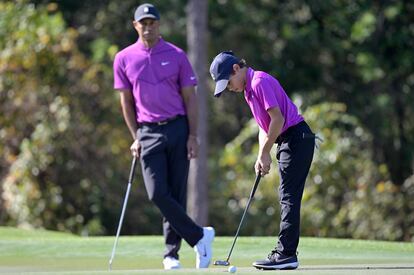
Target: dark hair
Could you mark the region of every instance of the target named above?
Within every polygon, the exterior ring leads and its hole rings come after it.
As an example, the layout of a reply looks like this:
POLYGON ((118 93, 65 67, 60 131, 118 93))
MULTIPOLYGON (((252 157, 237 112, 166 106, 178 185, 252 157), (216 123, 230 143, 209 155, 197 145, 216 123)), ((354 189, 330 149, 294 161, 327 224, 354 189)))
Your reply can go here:
MULTIPOLYGON (((247 66, 247 61, 246 63, 245 59, 240 59, 238 63, 235 64, 238 64, 240 68, 248 67, 247 66)), ((235 73, 233 68, 232 70, 232 74, 233 74, 235 73)))
POLYGON ((237 64, 241 67, 240 68, 246 67, 247 65, 247 61, 246 63, 245 59, 240 59, 239 63, 237 64))

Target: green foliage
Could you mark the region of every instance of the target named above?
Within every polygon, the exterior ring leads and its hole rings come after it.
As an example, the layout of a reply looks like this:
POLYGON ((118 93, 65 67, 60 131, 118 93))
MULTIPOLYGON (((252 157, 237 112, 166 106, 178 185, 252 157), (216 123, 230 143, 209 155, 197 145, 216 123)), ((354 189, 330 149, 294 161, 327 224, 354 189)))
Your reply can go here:
MULTIPOLYGON (((119 188, 121 179, 126 183, 127 169, 130 156, 123 152, 128 152, 129 142, 127 130, 121 127, 114 129, 113 125, 123 125, 123 120, 119 111, 117 95, 111 88, 111 68, 101 64, 89 62, 78 50, 76 40, 78 34, 76 30, 66 27, 61 14, 54 9, 55 5, 37 8, 24 2, 0 3, 1 19, 0 36, 8 39, 1 39, 1 51, 0 66, 2 72, 0 80, 0 104, 2 112, 0 118, 2 142, 0 146, 1 156, 0 160, 2 180, 2 206, 5 210, 3 218, 8 224, 29 227, 41 227, 85 234, 102 234, 109 230, 114 233, 119 213, 119 207, 123 197, 123 188, 119 188)), ((95 62, 102 58, 97 48, 111 48, 98 42, 96 48, 95 62)), ((149 206, 145 211, 148 218, 160 215, 149 206)), ((145 196, 145 192, 133 192, 133 197, 140 202, 145 196)), ((148 222, 148 227, 142 226, 144 232, 154 230, 148 222)), ((132 214, 140 216, 141 210, 132 214)))
POLYGON ((38 12, 31 6, 19 1, 17 4, 7 3, 1 3, 0 7, 2 16, 0 36, 8 39, 1 39, 3 49, 0 61, 2 70, 1 85, 1 99, 0 103, 4 112, 1 117, 3 143, 0 150, 2 152, 1 167, 9 169, 3 185, 4 191, 3 196, 8 213, 16 224, 28 224, 38 225, 48 221, 39 221, 40 213, 44 211, 47 218, 49 210, 44 210, 48 205, 43 201, 44 197, 50 196, 51 201, 59 200, 59 190, 51 188, 51 192, 47 194, 42 194, 38 179, 42 177, 55 158, 57 144, 53 141, 67 130, 71 114, 68 105, 68 98, 64 97, 60 91, 65 72, 60 68, 64 63, 72 61, 70 57, 59 57, 67 55, 73 45, 74 31, 63 32, 64 22, 58 14, 49 15, 46 11, 38 12))
POLYGON ((371 217, 376 215, 376 209, 369 209, 365 203, 375 188, 375 182, 388 179, 388 173, 381 175, 372 161, 371 151, 366 149, 370 144, 372 138, 360 124, 356 118, 346 114, 346 106, 342 104, 332 104, 324 103, 307 109, 304 114, 308 119, 312 128, 319 132, 323 137, 324 141, 316 153, 303 198, 303 225, 302 229, 305 235, 345 237, 360 237, 368 238, 376 233, 372 227, 379 221, 371 221, 368 212, 371 217), (358 235, 365 232, 364 236, 358 235))
MULTIPOLYGON (((209 1, 209 58, 215 56, 219 51, 232 49, 255 69, 266 71, 277 77, 290 97, 298 95, 307 121, 326 139, 315 157, 304 196, 302 231, 305 235, 385 239, 410 241, 414 237, 412 192, 413 188, 414 116, 413 34, 412 25, 413 4, 408 1, 377 2, 365 1, 250 1, 209 1)), ((130 158, 129 152, 130 138, 119 108, 118 96, 112 89, 112 61, 115 53, 137 39, 131 23, 136 1, 94 1, 62 0, 57 3, 41 0, 0 1, 0 177, 1 181, 0 222, 4 224, 47 228, 86 234, 111 234, 115 232, 124 193, 130 158)), ((220 234, 232 235, 243 211, 254 180, 253 166, 257 150, 257 129, 243 98, 226 93, 218 100, 210 98, 209 144, 210 218, 220 234)), ((261 235, 274 235, 278 229, 277 180, 276 168, 262 180, 242 234, 261 235)), ((125 233, 156 234, 161 232, 159 213, 147 199, 141 178, 137 172, 123 229, 125 233)), ((163 37, 185 49, 186 45, 185 10, 186 0, 154 1, 162 14, 161 31, 163 37)))
MULTIPOLYGON (((210 3, 210 28, 214 36, 211 48, 211 56, 222 50, 233 49, 237 55, 246 58, 248 64, 254 68, 268 72, 277 77, 289 95, 300 93, 304 100, 306 106, 326 101, 345 103, 348 107, 347 112, 358 118, 372 136, 377 152, 371 156, 377 165, 386 164, 393 183, 399 185, 414 172, 412 168, 414 140, 410 133, 414 132, 413 108, 405 103, 414 101, 413 86, 413 49, 414 42, 410 22, 414 7, 412 3, 400 1, 373 4, 369 1, 220 1, 210 3)), ((216 113, 224 113, 228 110, 234 112, 233 101, 231 106, 215 104, 212 108, 216 113)), ((238 129, 229 128, 234 136, 246 121, 239 120, 238 129)), ((218 128, 225 127, 230 119, 224 122, 220 120, 214 121, 218 128)), ((249 110, 238 110, 237 118, 249 115, 249 110)))
MULTIPOLYGON (((355 117, 348 115, 346 105, 338 103, 324 103, 307 108, 304 115, 314 131, 323 137, 324 141, 316 152, 304 193, 302 209, 302 234, 310 236, 398 240, 412 241, 412 236, 409 232, 413 231, 414 216, 402 213, 411 213, 413 206, 406 194, 413 180, 406 180, 403 191, 391 183, 389 172, 385 164, 377 166, 372 160, 372 137, 355 117), (387 216, 387 222, 382 221, 387 216)), ((240 219, 246 204, 254 178, 253 166, 257 156, 257 127, 254 121, 250 121, 237 137, 220 152, 220 160, 214 170, 220 170, 215 179, 213 196, 221 199, 213 201, 211 216, 213 222, 221 225, 219 229, 226 233, 225 228, 234 228, 240 219)), ((276 190, 278 179, 276 164, 271 174, 263 179, 249 213, 248 223, 244 228, 242 234, 250 235, 277 234, 278 230, 279 208, 276 190)))
MULTIPOLYGON (((214 188, 211 192, 213 197, 217 199, 211 201, 211 208, 210 215, 212 224, 221 224, 216 229, 219 234, 232 234, 239 222, 247 203, 249 195, 255 179, 254 164, 256 160, 258 148, 257 143, 258 128, 254 120, 250 120, 246 126, 236 138, 225 146, 224 150, 219 153, 218 157, 219 161, 213 165, 212 170, 216 172, 213 176, 214 180, 211 184, 214 188)), ((272 235, 275 231, 277 226, 274 222, 273 217, 274 213, 278 211, 278 206, 274 203, 277 199, 276 194, 276 187, 274 184, 278 178, 277 172, 274 168, 270 174, 261 180, 259 187, 255 195, 254 201, 249 208, 248 221, 243 227, 242 235, 272 235)))
POLYGON ((351 34, 351 39, 357 42, 362 42, 367 39, 371 37, 372 34, 375 30, 376 18, 372 12, 367 12, 363 14, 362 14, 360 19, 356 21, 352 27, 351 34))

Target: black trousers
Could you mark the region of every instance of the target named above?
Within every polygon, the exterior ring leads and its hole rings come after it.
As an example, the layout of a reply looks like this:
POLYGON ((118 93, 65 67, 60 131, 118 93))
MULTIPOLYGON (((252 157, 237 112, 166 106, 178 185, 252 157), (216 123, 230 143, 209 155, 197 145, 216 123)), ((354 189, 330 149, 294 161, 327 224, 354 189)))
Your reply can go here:
POLYGON ((154 202, 161 212, 163 216, 163 232, 165 240, 166 249, 163 257, 169 256, 179 259, 178 252, 180 248, 182 237, 190 246, 194 246, 203 236, 203 229, 195 223, 186 213, 187 187, 187 183, 189 167, 189 161, 187 157, 188 122, 186 116, 181 116, 163 125, 151 124, 142 125, 137 131, 141 148, 141 163, 144 180, 149 199, 154 202))
POLYGON ((279 195, 281 214, 279 237, 276 249, 278 252, 288 256, 296 254, 297 248, 299 243, 300 227, 300 214, 301 202, 305 183, 313 157, 315 142, 315 136, 305 121, 289 128, 281 135, 277 139, 278 146, 277 151, 277 158, 279 166, 280 183, 279 190, 279 195))

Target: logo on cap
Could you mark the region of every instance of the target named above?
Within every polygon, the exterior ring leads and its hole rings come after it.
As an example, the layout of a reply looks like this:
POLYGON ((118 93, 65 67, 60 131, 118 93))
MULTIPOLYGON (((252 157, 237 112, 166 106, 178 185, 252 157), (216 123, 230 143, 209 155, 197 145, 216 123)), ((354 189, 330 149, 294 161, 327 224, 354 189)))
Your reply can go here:
POLYGON ((158 11, 153 4, 142 4, 136 9, 134 15, 134 19, 137 21, 141 21, 142 19, 149 18, 157 20, 161 19, 158 11))

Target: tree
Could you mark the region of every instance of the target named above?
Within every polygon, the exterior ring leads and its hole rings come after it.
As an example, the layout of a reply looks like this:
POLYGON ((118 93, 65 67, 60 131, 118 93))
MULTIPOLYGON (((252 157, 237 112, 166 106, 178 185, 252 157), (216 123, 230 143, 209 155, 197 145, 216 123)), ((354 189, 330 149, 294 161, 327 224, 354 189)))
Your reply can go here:
POLYGON ((208 219, 208 174, 207 163, 208 141, 207 137, 208 125, 207 116, 208 118, 207 99, 207 61, 207 0, 189 0, 187 8, 187 34, 188 52, 189 58, 193 65, 198 78, 197 94, 198 106, 199 110, 198 114, 198 136, 200 144, 198 159, 192 160, 190 167, 189 182, 188 210, 191 217, 200 225, 207 225, 208 219))

